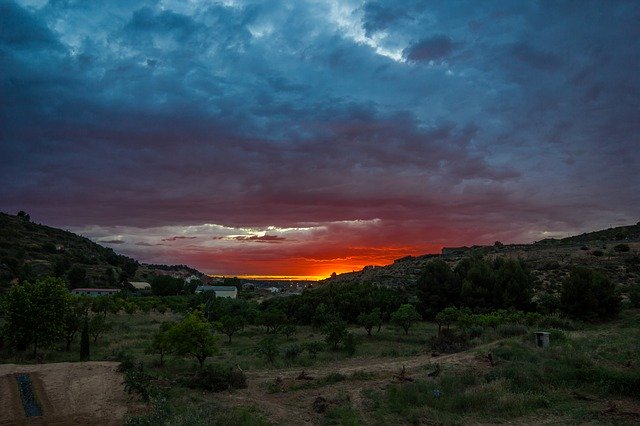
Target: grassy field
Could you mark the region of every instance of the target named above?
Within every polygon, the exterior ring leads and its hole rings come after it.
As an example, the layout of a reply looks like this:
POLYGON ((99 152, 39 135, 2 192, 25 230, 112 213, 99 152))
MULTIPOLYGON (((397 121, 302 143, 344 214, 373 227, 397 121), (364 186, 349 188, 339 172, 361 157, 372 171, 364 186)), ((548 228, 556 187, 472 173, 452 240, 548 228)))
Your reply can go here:
MULTIPOLYGON (((362 328, 349 328, 357 337, 357 349, 352 357, 344 351, 321 350, 315 357, 305 353, 292 360, 285 359, 281 353, 289 346, 323 340, 322 333, 310 327, 299 327, 291 338, 275 335, 280 354, 272 364, 259 357, 255 351, 257 343, 265 337, 264 327, 250 326, 234 335, 231 344, 224 335, 219 335, 219 353, 207 360, 207 364, 238 366, 247 374, 248 388, 229 392, 213 393, 190 389, 177 384, 178 378, 195 372, 198 364, 194 359, 166 356, 164 368, 158 365, 159 355, 145 353, 152 334, 166 321, 180 319, 176 314, 143 313, 106 315, 112 327, 91 346, 91 360, 118 360, 125 353, 144 365, 149 373, 168 382, 149 414, 129 419, 132 424, 289 424, 462 424, 475 423, 578 424, 637 424, 640 418, 640 310, 624 310, 617 320, 605 324, 584 325, 573 331, 552 330, 550 349, 542 350, 534 347, 532 329, 520 336, 502 338, 492 329, 473 341, 475 347, 465 352, 448 356, 433 357, 427 342, 438 331, 434 323, 417 323, 407 336, 395 327, 383 326, 381 332, 369 337, 362 328), (313 400, 319 396, 327 399, 328 407, 320 413, 314 411, 313 400), (405 364, 411 381, 402 382, 393 379, 405 364), (302 369, 314 376, 314 380, 295 382, 294 378, 302 369), (441 371, 436 377, 429 376, 437 368, 441 371), (275 385, 278 376, 282 384, 275 385)), ((45 353, 44 362, 77 361, 79 349, 77 339, 70 352, 54 350, 45 353)))

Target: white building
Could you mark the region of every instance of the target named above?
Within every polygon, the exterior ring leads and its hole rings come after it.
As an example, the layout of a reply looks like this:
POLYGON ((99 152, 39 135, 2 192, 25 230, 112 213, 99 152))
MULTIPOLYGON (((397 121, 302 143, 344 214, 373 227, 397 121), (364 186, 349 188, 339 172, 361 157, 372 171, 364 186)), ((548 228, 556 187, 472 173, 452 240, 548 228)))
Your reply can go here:
POLYGON ((195 291, 195 293, 201 293, 207 291, 211 291, 215 292, 216 297, 229 298, 233 298, 233 299, 237 298, 237 288, 234 286, 198 286, 195 291))
POLYGON ((151 290, 151 286, 150 283, 146 282, 138 282, 130 281, 129 284, 134 287, 134 289, 139 291, 142 290, 151 290))

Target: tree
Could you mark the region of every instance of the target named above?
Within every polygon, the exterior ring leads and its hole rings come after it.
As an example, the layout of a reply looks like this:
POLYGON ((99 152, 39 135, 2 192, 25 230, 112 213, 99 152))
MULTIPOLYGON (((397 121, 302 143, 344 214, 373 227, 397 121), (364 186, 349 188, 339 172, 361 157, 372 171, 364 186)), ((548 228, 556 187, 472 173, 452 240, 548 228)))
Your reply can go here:
POLYGON ((278 355, 279 350, 276 342, 274 336, 270 336, 261 340, 256 347, 256 351, 257 355, 263 358, 271 364, 273 364, 277 355, 278 355))
POLYGON ((172 343, 170 339, 170 330, 176 323, 169 321, 161 324, 159 330, 154 333, 150 347, 148 348, 146 352, 152 354, 156 354, 156 353, 160 355, 160 360, 159 364, 161 368, 163 365, 164 356, 171 351, 172 347, 171 345, 172 343))
POLYGON ((78 265, 75 265, 68 271, 67 276, 69 283, 69 287, 72 289, 81 287, 85 285, 87 272, 85 268, 78 265))
POLYGON ((532 309, 532 302, 534 279, 523 261, 511 259, 497 259, 494 264, 496 285, 495 286, 500 295, 500 307, 505 309, 528 310, 532 309))
POLYGON ((444 261, 439 259, 430 261, 427 263, 418 281, 418 297, 420 301, 420 307, 423 314, 426 318, 434 318, 436 314, 448 306, 458 304, 460 300, 460 281, 449 265, 444 261))
POLYGON ((280 327, 286 323, 287 319, 286 314, 282 311, 278 309, 273 308, 266 311, 262 312, 261 317, 261 322, 266 328, 268 333, 277 333, 280 327))
POLYGON ((325 335, 325 339, 326 343, 330 345, 333 349, 337 349, 338 345, 342 342, 347 335, 347 323, 339 318, 335 318, 326 324, 325 325, 322 330, 325 335))
POLYGON ((108 331, 112 329, 112 324, 107 322, 104 316, 98 315, 92 315, 89 321, 89 332, 93 339, 93 343, 96 343, 98 338, 103 334, 108 331))
POLYGON ((200 368, 202 368, 206 359, 207 358, 217 353, 217 340, 211 333, 209 324, 200 311, 194 311, 186 316, 182 321, 178 323, 169 330, 169 340, 176 354, 192 356, 197 359, 200 368))
POLYGON ((413 305, 409 304, 402 304, 399 309, 391 314, 391 322, 401 327, 407 335, 410 328, 414 322, 419 321, 421 317, 413 305))
POLYGON ((372 328, 377 325, 381 324, 382 320, 380 308, 375 308, 369 314, 361 313, 357 318, 358 324, 364 327, 368 335, 371 336, 372 328))
POLYGON ((76 297, 71 300, 69 308, 65 315, 65 330, 66 352, 70 351, 72 343, 77 332, 80 328, 82 324, 82 321, 88 310, 88 305, 85 300, 76 297))
POLYGON ((150 283, 153 294, 159 296, 164 296, 177 295, 181 293, 183 289, 184 283, 182 279, 172 277, 168 275, 160 275, 162 276, 157 276, 151 279, 150 283))
POLYGON ((90 358, 90 350, 89 329, 88 318, 85 314, 83 322, 83 326, 81 335, 80 350, 80 361, 88 361, 90 358))
POLYGON ((215 328, 222 333, 228 335, 228 343, 231 343, 232 336, 243 327, 243 320, 241 317, 229 315, 225 315, 218 321, 214 325, 215 328))
POLYGON ((560 307, 563 312, 574 318, 590 321, 598 320, 604 320, 616 317, 620 310, 621 299, 615 288, 614 284, 608 277, 597 271, 584 267, 575 267, 563 284, 560 301, 560 307))
POLYGON ((33 355, 37 356, 38 348, 47 347, 57 341, 64 336, 66 315, 70 307, 70 296, 63 279, 49 277, 37 281, 34 283, 26 282, 12 286, 6 293, 3 305, 4 316, 5 320, 4 333, 10 347, 25 350, 29 345, 33 345, 33 355))

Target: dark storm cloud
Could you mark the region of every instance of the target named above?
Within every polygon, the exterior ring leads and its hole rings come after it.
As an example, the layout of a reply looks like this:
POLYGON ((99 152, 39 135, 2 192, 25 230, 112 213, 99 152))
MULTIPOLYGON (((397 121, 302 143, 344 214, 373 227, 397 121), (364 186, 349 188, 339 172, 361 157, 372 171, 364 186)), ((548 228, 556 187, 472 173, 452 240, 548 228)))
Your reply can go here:
MULTIPOLYGON (((640 189, 633 177, 640 162, 640 76, 640 8, 636 2, 540 2, 379 2, 327 4, 315 2, 222 4, 148 1, 23 3, 0 4, 0 209, 11 212, 25 210, 41 222, 64 226, 125 225, 142 228, 210 223, 238 227, 263 226, 264 238, 248 231, 230 250, 257 250, 268 245, 242 243, 268 241, 277 253, 292 255, 303 237, 268 240, 276 234, 265 227, 319 226, 332 236, 340 221, 380 219, 374 227, 357 228, 364 246, 425 247, 424 243, 473 243, 480 239, 536 238, 542 231, 579 230, 632 220, 640 209, 640 189)), ((174 228, 149 240, 129 236, 141 249, 183 233, 174 228)), ((228 244, 227 236, 207 236, 208 242, 228 244)), ((333 257, 339 240, 326 237, 333 257)))
POLYGON ((410 61, 429 61, 446 59, 454 50, 455 46, 454 42, 448 37, 443 35, 438 35, 420 41, 412 45, 403 51, 403 56, 410 61))

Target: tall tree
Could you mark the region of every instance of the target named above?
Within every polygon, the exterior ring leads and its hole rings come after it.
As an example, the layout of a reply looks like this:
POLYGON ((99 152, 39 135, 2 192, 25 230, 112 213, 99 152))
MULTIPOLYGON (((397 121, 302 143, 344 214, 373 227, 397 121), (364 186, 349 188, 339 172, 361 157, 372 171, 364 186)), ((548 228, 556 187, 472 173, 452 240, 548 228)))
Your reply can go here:
POLYGON ((409 304, 402 304, 399 309, 391 314, 391 322, 397 325, 403 329, 406 336, 410 328, 415 322, 420 320, 421 318, 419 314, 413 305, 409 304))
POLYGON ((30 345, 33 345, 33 353, 36 357, 39 348, 47 347, 57 341, 64 336, 66 315, 70 307, 70 297, 64 281, 59 278, 48 277, 37 281, 34 283, 26 282, 12 286, 6 293, 3 306, 5 321, 4 333, 10 346, 17 349, 24 349, 30 345))

